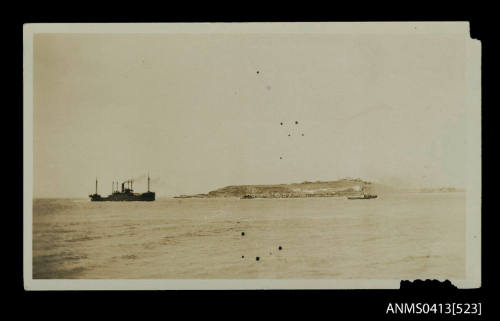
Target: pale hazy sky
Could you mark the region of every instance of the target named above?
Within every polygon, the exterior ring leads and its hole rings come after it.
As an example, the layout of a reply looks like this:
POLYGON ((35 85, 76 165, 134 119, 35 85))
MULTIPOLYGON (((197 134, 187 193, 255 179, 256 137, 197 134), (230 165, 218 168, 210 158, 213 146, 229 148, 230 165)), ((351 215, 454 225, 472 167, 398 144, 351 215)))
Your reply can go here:
MULTIPOLYGON (((228 185, 282 183, 335 179, 348 176, 388 183, 404 182, 412 186, 464 186, 465 128, 464 37, 449 35, 341 35, 173 34, 36 34, 34 45, 34 197, 85 197, 93 191, 96 175, 100 182, 100 193, 106 195, 111 191, 111 182, 151 173, 153 180, 152 189, 159 196, 200 193, 228 185)), ((138 192, 146 191, 145 179, 133 185, 138 192)))

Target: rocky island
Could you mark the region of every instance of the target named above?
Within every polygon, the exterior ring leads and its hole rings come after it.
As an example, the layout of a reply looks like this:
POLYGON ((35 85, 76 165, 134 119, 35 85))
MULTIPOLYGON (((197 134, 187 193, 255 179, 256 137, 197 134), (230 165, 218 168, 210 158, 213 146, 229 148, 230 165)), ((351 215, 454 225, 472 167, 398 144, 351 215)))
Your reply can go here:
POLYGON ((313 182, 305 181, 301 183, 263 185, 236 185, 228 186, 208 192, 207 194, 185 195, 176 196, 176 198, 244 198, 248 199, 255 198, 295 198, 318 197, 328 197, 349 196, 358 195, 362 193, 374 193, 381 189, 385 189, 381 185, 359 179, 345 178, 335 181, 317 181, 313 182))

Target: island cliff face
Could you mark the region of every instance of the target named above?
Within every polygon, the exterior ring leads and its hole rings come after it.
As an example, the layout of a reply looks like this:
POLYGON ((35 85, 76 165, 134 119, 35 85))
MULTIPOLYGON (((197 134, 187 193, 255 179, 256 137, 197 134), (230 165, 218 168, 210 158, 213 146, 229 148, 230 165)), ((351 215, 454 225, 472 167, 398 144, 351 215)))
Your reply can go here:
POLYGON ((309 182, 307 181, 300 183, 269 185, 241 185, 229 186, 212 191, 207 194, 185 195, 178 196, 178 198, 222 198, 226 197, 249 198, 294 198, 317 197, 330 197, 341 196, 358 195, 362 193, 373 193, 375 186, 370 182, 364 181, 360 179, 349 179, 348 178, 335 181, 324 181, 309 182))

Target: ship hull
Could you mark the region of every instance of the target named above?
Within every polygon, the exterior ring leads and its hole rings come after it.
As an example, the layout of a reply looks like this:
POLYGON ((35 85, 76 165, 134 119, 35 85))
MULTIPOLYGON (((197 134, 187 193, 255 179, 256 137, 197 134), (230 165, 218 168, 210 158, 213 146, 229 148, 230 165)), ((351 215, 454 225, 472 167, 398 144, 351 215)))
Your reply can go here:
POLYGON ((155 201, 155 193, 153 192, 148 192, 140 194, 121 193, 117 193, 110 195, 107 197, 100 197, 102 196, 96 194, 90 195, 90 200, 93 201, 119 201, 117 202, 124 201, 155 201))

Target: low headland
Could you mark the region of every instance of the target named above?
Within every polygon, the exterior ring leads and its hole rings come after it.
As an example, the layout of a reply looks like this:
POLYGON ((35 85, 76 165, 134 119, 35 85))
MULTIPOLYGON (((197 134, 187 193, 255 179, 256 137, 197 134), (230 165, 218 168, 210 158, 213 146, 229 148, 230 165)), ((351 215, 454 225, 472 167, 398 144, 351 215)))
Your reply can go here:
POLYGON ((184 195, 176 196, 176 198, 295 198, 318 197, 330 197, 358 195, 362 193, 375 193, 381 186, 359 179, 354 179, 346 178, 335 181, 321 181, 311 182, 307 181, 300 183, 283 184, 261 185, 234 185, 225 187, 211 191, 206 194, 184 195))
POLYGON ((359 178, 345 178, 335 181, 314 181, 316 182, 305 181, 301 183, 281 184, 255 185, 234 185, 228 186, 211 191, 205 194, 183 195, 175 196, 175 198, 245 198, 249 199, 256 198, 296 198, 319 197, 341 197, 356 196, 362 194, 368 194, 405 193, 432 193, 463 192, 463 189, 450 187, 414 189, 406 188, 397 188, 383 184, 366 181, 359 178))

